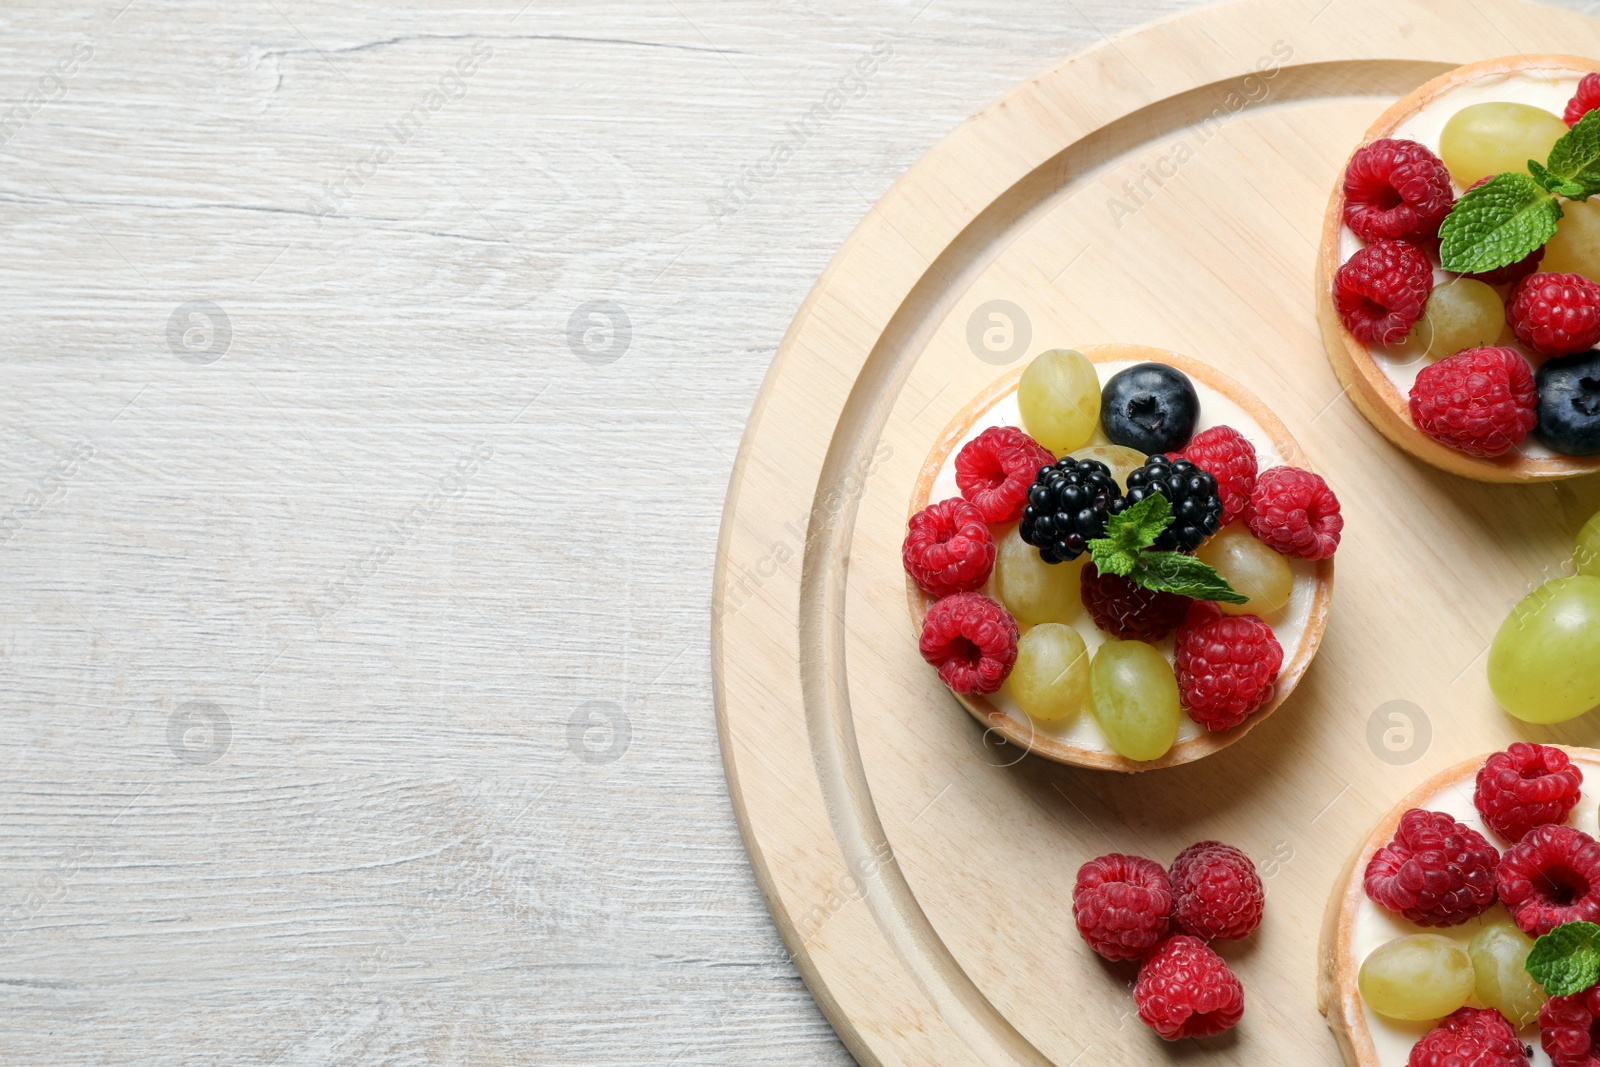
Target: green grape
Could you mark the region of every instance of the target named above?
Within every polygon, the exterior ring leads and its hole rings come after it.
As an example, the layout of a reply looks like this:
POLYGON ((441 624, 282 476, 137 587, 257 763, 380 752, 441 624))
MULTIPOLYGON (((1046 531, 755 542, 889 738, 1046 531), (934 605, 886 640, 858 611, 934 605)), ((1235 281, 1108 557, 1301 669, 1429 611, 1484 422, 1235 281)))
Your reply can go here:
POLYGON ((1390 1018, 1411 1021, 1426 1021, 1443 1018, 1463 1006, 1475 991, 1475 973, 1468 952, 1456 941, 1438 934, 1418 934, 1391 940, 1373 951, 1362 964, 1358 977, 1358 986, 1364 1002, 1376 1012, 1390 1018))
POLYGON ((1548 111, 1525 104, 1502 102, 1486 102, 1465 107, 1450 118, 1441 133, 1439 154, 1458 184, 1469 187, 1483 177, 1506 172, 1526 172, 1529 158, 1544 164, 1553 145, 1568 129, 1562 119, 1548 111))
POLYGON ((1108 444, 1101 444, 1078 449, 1071 453, 1072 457, 1078 459, 1095 459, 1107 465, 1119 487, 1125 492, 1127 488, 1126 481, 1128 474, 1142 466, 1147 458, 1144 454, 1127 446, 1108 444))
POLYGON ((1101 389, 1094 366, 1084 355, 1074 350, 1054 349, 1037 356, 1022 375, 1018 392, 1019 407, 1025 430, 1046 448, 1059 455, 1081 447, 1089 441, 1099 424, 1101 389))
POLYGON ((1485 926, 1474 936, 1468 949, 1475 976, 1477 998, 1484 1006, 1497 1009, 1518 1029, 1534 1024, 1546 997, 1544 991, 1525 969, 1525 961, 1535 942, 1510 921, 1485 926))
POLYGON ((1600 512, 1587 522, 1578 535, 1574 550, 1574 562, 1579 574, 1590 576, 1600 576, 1600 512))
POLYGON ((1088 690, 1090 667, 1090 658, 1083 638, 1073 627, 1057 623, 1044 623, 1033 627, 1021 637, 1014 667, 1005 684, 1007 691, 1024 711, 1034 719, 1053 722, 1071 718, 1081 711, 1088 690))
POLYGON ((1027 624, 1067 621, 1081 609, 1080 582, 1082 568, 1089 558, 1087 553, 1074 560, 1058 564, 1048 564, 1041 559, 1037 549, 1022 540, 1017 526, 1013 526, 1001 540, 998 548, 994 573, 995 596, 1019 622, 1027 624))
POLYGON ((1423 317, 1413 328, 1409 340, 1431 360, 1440 360, 1461 351, 1495 343, 1505 325, 1505 306, 1498 293, 1486 283, 1459 275, 1448 283, 1434 288, 1426 304, 1423 317))
POLYGON ((1089 689, 1091 709, 1111 748, 1128 759, 1146 761, 1158 759, 1169 751, 1176 739, 1181 719, 1179 690, 1172 667, 1158 651, 1144 642, 1108 640, 1095 652, 1090 669, 1089 689))
POLYGON ((1600 705, 1600 577, 1579 575, 1549 581, 1520 602, 1501 626, 1489 651, 1488 678, 1495 698, 1508 713, 1527 722, 1545 724, 1564 722, 1600 705))
POLYGON ((1577 273, 1594 280, 1600 280, 1600 200, 1592 200, 1581 202, 1562 200, 1561 205, 1563 213, 1557 232, 1545 246, 1545 255, 1539 266, 1540 271, 1563 273, 1577 273))
POLYGON ((1237 591, 1251 599, 1244 605, 1218 604, 1224 613, 1237 615, 1252 614, 1265 618, 1280 612, 1290 600, 1294 582, 1293 573, 1284 557, 1258 539, 1241 523, 1233 523, 1201 545, 1196 554, 1199 559, 1213 567, 1237 591))

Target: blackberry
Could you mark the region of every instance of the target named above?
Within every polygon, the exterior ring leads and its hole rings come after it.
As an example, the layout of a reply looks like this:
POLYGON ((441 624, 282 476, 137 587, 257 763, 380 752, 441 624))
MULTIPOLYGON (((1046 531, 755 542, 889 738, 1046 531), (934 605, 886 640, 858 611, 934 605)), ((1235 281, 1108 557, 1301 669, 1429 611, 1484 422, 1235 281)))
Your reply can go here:
POLYGON ((1053 564, 1075 559, 1086 551, 1088 540, 1103 536, 1108 518, 1122 494, 1108 466, 1098 460, 1076 459, 1069 456, 1041 469, 1030 487, 1019 530, 1023 541, 1038 548, 1042 559, 1053 564))
POLYGON ((1127 494, 1111 504, 1111 513, 1118 514, 1154 493, 1164 496, 1170 503, 1174 521, 1161 535, 1154 547, 1161 550, 1191 552, 1219 529, 1223 507, 1215 477, 1190 461, 1157 454, 1149 457, 1143 466, 1129 473, 1127 494))

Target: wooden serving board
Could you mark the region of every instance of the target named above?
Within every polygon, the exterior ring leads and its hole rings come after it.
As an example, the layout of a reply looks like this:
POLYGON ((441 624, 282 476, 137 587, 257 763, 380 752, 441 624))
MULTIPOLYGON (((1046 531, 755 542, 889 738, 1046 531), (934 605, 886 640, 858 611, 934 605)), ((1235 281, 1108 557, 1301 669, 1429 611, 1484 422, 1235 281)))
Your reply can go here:
POLYGON ((1600 54, 1600 22, 1510 0, 1441 5, 1413 0, 1249 0, 1180 17, 1064 60, 968 121, 906 174, 863 219, 799 311, 755 406, 729 491, 719 553, 713 639, 716 697, 727 776, 755 871, 798 969, 848 1046, 863 1064, 1340 1063, 1338 1050, 1317 1010, 1318 920, 1345 858, 1395 800, 1442 767, 1521 738, 1600 744, 1600 715, 1550 729, 1522 726, 1495 708, 1483 671, 1486 648, 1507 612, 1534 584, 1559 574, 1579 525, 1600 506, 1600 479, 1512 487, 1472 483, 1421 465, 1387 443, 1352 406, 1323 357, 1312 290, 1322 213, 1348 152, 1392 101, 1454 65, 1515 51, 1600 54), (1335 607, 1319 654, 1290 701, 1238 744, 1197 763, 1130 776, 1064 767, 992 742, 922 663, 906 620, 898 551, 912 487, 936 436, 970 400, 1037 351, 1115 341, 1178 350, 1239 380, 1276 412, 1342 498, 1346 522, 1335 607), (1229 1037, 1165 1047, 1132 1016, 1129 971, 1100 963, 1076 938, 1069 907, 1075 869, 1094 854, 1127 850, 1167 863, 1183 846, 1206 837, 1227 840, 1255 857, 1268 883, 1267 919, 1250 941, 1222 947, 1246 986, 1247 1015, 1229 1037))

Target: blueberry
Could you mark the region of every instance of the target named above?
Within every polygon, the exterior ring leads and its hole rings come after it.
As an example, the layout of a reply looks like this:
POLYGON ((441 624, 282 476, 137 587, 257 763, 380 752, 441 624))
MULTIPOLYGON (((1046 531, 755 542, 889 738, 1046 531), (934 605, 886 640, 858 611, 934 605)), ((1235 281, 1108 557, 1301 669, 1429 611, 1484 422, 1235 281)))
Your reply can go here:
POLYGON ((1147 362, 1126 369, 1111 377, 1104 387, 1101 406, 1101 422, 1105 435, 1112 443, 1133 448, 1147 455, 1180 450, 1187 445, 1194 432, 1200 413, 1199 397, 1187 376, 1166 364, 1147 362))
POLYGON ((1547 361, 1535 374, 1538 396, 1536 436, 1551 449, 1564 454, 1582 456, 1600 454, 1600 349, 1547 361))

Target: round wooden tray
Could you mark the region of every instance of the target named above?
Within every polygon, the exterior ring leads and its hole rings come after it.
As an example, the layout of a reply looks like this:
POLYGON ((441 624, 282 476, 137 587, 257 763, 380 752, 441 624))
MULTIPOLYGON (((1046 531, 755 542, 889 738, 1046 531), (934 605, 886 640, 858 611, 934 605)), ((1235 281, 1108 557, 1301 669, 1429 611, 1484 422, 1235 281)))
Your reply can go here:
MULTIPOLYGON (((1239 726, 1221 733, 1205 732, 1176 744, 1163 758, 1136 762, 1111 751, 1071 744, 1037 731, 1030 724, 1014 719, 987 697, 954 695, 965 709, 989 730, 1011 744, 1056 762, 1082 767, 1132 773, 1187 764, 1231 746, 1280 707, 1291 694, 1314 657, 1325 630, 1332 596, 1334 566, 1332 558, 1317 563, 1314 579, 1316 586, 1307 622, 1298 645, 1284 650, 1285 658, 1272 698, 1239 726)), ((1158 362, 1169 364, 1240 406, 1261 427, 1287 465, 1306 466, 1304 455, 1282 420, 1240 384, 1206 364, 1165 350, 1127 344, 1103 344, 1080 348, 1093 363, 1158 362)), ((997 403, 1016 391, 1026 360, 963 408, 936 441, 916 480, 908 516, 928 506, 933 485, 944 463, 977 422, 997 403)), ((912 582, 904 578, 914 633, 920 634, 922 620, 933 601, 912 582)))
MULTIPOLYGON (((1487 482, 1523 482, 1571 478, 1600 470, 1600 457, 1530 456, 1517 449, 1493 459, 1470 456, 1433 440, 1415 428, 1409 410, 1409 399, 1384 372, 1366 345, 1345 329, 1333 304, 1332 279, 1342 262, 1341 243, 1344 205, 1342 168, 1335 178, 1323 226, 1317 276, 1317 312, 1329 361, 1356 404, 1374 426, 1394 444, 1419 459, 1448 472, 1487 482)), ((1397 126, 1444 94, 1485 78, 1522 70, 1547 69, 1600 72, 1600 61, 1567 54, 1518 55, 1470 63, 1431 80, 1389 106, 1350 150, 1392 134, 1397 126)))
POLYGON ((1341 1058, 1316 1009, 1318 919, 1344 859, 1394 797, 1439 768, 1523 736, 1595 745, 1600 729, 1588 717, 1554 728, 1523 727, 1496 710, 1484 676, 1483 653, 1512 604, 1569 555, 1574 532, 1600 504, 1600 479, 1515 487, 1487 486, 1400 459, 1345 398, 1323 354, 1311 289, 1327 193, 1360 135, 1393 100, 1460 63, 1520 49, 1600 53, 1600 24, 1573 13, 1506 0, 1474 0, 1473 11, 1411 0, 1250 0, 1184 15, 1061 61, 964 124, 898 181, 864 217, 798 312, 757 400, 729 488, 714 591, 713 682, 729 787, 758 882, 804 981, 859 1062, 871 1065, 1262 1063, 1337 1065, 1341 1058), (1338 490, 1347 523, 1339 555, 1339 606, 1292 706, 1220 754, 1153 775, 1106 775, 1058 765, 989 739, 925 667, 907 624, 899 552, 912 485, 939 432, 1008 366, 1044 349, 1112 339, 1190 353, 1243 383, 1292 428, 1311 462, 1338 490), (1223 948, 1245 985, 1249 1009, 1231 1037, 1168 1047, 1132 1017, 1125 970, 1104 966, 1074 934, 1069 891, 1078 864, 1115 849, 1169 862, 1185 845, 1213 836, 1237 844, 1260 863, 1269 891, 1265 925, 1248 941, 1223 948), (1401 711, 1415 719, 1414 749, 1397 755, 1371 739, 1401 711))
MULTIPOLYGON (((1328 901, 1320 949, 1319 1002, 1349 1067, 1381 1067, 1366 1018, 1357 984, 1359 966, 1352 962, 1352 934, 1357 913, 1365 899, 1364 873, 1374 854, 1392 840, 1402 815, 1454 786, 1467 799, 1474 793, 1476 774, 1489 756, 1487 752, 1441 771, 1411 791, 1382 817, 1351 856, 1328 901)), ((1585 762, 1584 794, 1591 796, 1600 786, 1592 765, 1600 759, 1600 750, 1561 746, 1573 760, 1585 762)), ((1505 842, 1489 834, 1492 843, 1504 852, 1505 842)), ((1437 932, 1418 927, 1416 932, 1437 932)))

